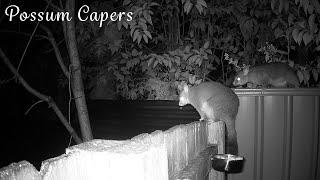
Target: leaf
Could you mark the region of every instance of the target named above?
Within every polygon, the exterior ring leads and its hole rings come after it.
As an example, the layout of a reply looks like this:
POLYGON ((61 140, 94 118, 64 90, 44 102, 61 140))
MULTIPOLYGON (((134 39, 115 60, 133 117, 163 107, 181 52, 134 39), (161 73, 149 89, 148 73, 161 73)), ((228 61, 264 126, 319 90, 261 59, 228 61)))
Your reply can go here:
POLYGON ((151 39, 152 39, 152 35, 151 34, 148 30, 145 30, 144 33, 151 39))
POLYGON ((140 53, 135 49, 134 48, 131 52, 131 53, 132 56, 136 56, 140 53))
POLYGON ((198 58, 196 62, 197 62, 198 66, 200 67, 203 61, 203 59, 202 58, 198 58))
POLYGON ((191 47, 190 45, 187 45, 184 50, 186 53, 190 53, 191 47))
POLYGON ((289 2, 290 1, 286 0, 284 6, 285 12, 287 13, 289 9, 289 2))
POLYGON ((273 22, 272 20, 271 27, 273 30, 278 24, 278 20, 274 20, 273 22))
POLYGON ((297 73, 299 80, 300 83, 303 82, 304 78, 303 74, 300 69, 299 71, 298 69, 297 73))
POLYGON ((142 36, 145 42, 148 43, 148 38, 144 33, 143 36, 142 36))
POLYGON ((143 9, 144 8, 140 7, 136 9, 133 13, 134 14, 140 14, 143 9))
POLYGON ((315 50, 316 51, 320 51, 320 45, 316 47, 315 50))
POLYGON ((203 47, 204 49, 208 49, 210 42, 208 41, 206 41, 203 47))
POLYGON ((300 32, 298 36, 298 42, 296 42, 300 45, 303 38, 304 32, 305 34, 305 30, 304 30, 300 31, 300 32))
POLYGON ((208 54, 212 55, 212 50, 211 49, 207 49, 204 51, 208 54))
POLYGON ((197 3, 197 4, 201 4, 199 5, 206 7, 207 9, 207 5, 205 1, 203 0, 198 0, 197 3))
POLYGON ((271 9, 274 10, 275 8, 275 0, 271 0, 271 9))
POLYGON ((147 65, 150 66, 153 62, 154 58, 155 59, 154 55, 153 57, 151 57, 148 61, 147 65))
POLYGON ((169 65, 168 63, 170 69, 173 70, 171 69, 172 67, 172 63, 173 62, 169 61, 169 65))
POLYGON ((290 67, 294 67, 294 61, 289 60, 288 63, 288 64, 290 67))
POLYGON ((151 2, 149 6, 159 6, 161 5, 155 2, 152 2, 152 4, 151 2))
POLYGON ((278 8, 278 12, 281 13, 283 8, 283 1, 285 0, 279 0, 279 4, 280 3, 278 8))
POLYGON ((199 13, 200 14, 202 14, 203 10, 203 7, 199 4, 197 3, 195 6, 199 13))
POLYGON ((174 58, 175 63, 176 63, 179 67, 181 62, 180 58, 181 57, 178 57, 174 58))
POLYGON ((308 5, 308 13, 311 14, 314 12, 314 7, 312 5, 308 5))
POLYGON ((133 33, 134 33, 136 28, 134 27, 132 28, 131 28, 130 32, 130 36, 133 37, 133 33))
POLYGON ((138 44, 140 44, 142 37, 141 33, 138 37, 138 44))
POLYGON ((312 70, 313 77, 316 83, 318 80, 318 75, 319 75, 317 70, 316 69, 312 69, 312 70))
POLYGON ((315 24, 314 20, 315 22, 315 14, 311 14, 313 15, 309 16, 308 22, 311 32, 315 32, 315 28, 316 28, 315 24))
POLYGON ((282 36, 284 32, 279 28, 277 28, 274 30, 274 34, 276 38, 278 38, 282 36))
POLYGON ((292 35, 295 42, 298 42, 299 33, 299 29, 297 28, 296 28, 292 31, 292 35))
POLYGON ((154 68, 158 65, 159 61, 157 59, 154 63, 153 68, 154 68))
POLYGON ((127 29, 128 29, 128 25, 127 21, 121 21, 123 26, 127 29))
POLYGON ((191 55, 193 56, 189 57, 189 64, 191 64, 195 62, 197 58, 197 55, 191 55))
POLYGON ((123 74, 122 76, 118 71, 115 71, 114 76, 115 74, 116 78, 122 82, 123 82, 124 78, 123 74))
POLYGON ((138 38, 139 34, 139 30, 136 30, 133 35, 133 42, 138 38))
POLYGON ((306 32, 305 34, 304 32, 303 38, 304 44, 307 45, 312 41, 313 35, 308 32, 306 32))
POLYGON ((117 23, 117 27, 119 31, 120 30, 122 25, 122 21, 118 21, 117 23))
POLYGON ((163 63, 165 66, 168 66, 168 61, 169 60, 165 59, 164 58, 163 63))
POLYGON ((315 8, 315 12, 318 14, 320 14, 320 2, 316 0, 312 0, 311 2, 314 8, 315 8))
POLYGON ((193 49, 192 52, 194 52, 196 54, 200 54, 200 51, 196 49, 193 49))
POLYGON ((187 1, 184 5, 184 12, 186 12, 186 14, 190 14, 189 13, 193 5, 189 0, 187 0, 187 1))
POLYGON ((180 75, 180 71, 176 71, 174 77, 175 75, 175 79, 178 79, 180 75))
POLYGON ((310 77, 310 76, 309 72, 305 70, 306 71, 303 71, 304 80, 307 82, 309 81, 310 77))

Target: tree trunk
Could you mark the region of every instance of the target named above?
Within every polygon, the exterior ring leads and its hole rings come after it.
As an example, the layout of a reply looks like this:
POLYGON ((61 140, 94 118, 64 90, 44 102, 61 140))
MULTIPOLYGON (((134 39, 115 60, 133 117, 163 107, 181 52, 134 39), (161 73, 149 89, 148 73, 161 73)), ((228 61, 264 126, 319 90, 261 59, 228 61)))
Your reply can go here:
POLYGON ((71 62, 70 66, 71 80, 71 84, 78 115, 81 131, 83 141, 87 141, 93 139, 92 135, 89 118, 84 90, 83 86, 80 61, 78 51, 75 34, 75 19, 74 15, 75 7, 75 0, 67 0, 66 5, 66 11, 70 13, 72 20, 62 24, 66 26, 65 28, 67 37, 65 37, 68 49, 70 61, 71 62))

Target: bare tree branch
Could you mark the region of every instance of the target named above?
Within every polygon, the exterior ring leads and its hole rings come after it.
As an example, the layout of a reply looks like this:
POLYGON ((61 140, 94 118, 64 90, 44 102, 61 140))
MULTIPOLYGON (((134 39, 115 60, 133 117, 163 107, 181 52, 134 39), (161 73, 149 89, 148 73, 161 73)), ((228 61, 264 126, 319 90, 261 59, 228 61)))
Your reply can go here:
POLYGON ((48 39, 53 47, 57 60, 64 74, 67 78, 68 80, 70 76, 70 74, 64 63, 58 46, 57 45, 57 44, 53 36, 51 31, 46 26, 42 25, 40 25, 40 29, 41 28, 47 33, 48 37, 48 39))
POLYGON ((67 120, 62 113, 56 104, 51 97, 45 95, 32 88, 23 78, 14 67, 9 60, 0 47, 0 56, 3 60, 3 61, 10 70, 17 78, 19 81, 28 92, 42 100, 47 102, 49 106, 50 107, 54 110, 59 119, 73 137, 76 143, 78 143, 78 144, 82 142, 81 138, 79 137, 75 131, 70 125, 67 120))

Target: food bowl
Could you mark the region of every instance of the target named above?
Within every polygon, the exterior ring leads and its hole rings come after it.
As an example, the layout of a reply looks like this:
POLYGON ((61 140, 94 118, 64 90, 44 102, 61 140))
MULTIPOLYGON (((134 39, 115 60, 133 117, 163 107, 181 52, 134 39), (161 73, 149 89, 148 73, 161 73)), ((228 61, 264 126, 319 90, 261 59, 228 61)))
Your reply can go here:
POLYGON ((214 155, 211 159, 212 163, 212 167, 216 170, 221 172, 232 173, 237 173, 241 172, 243 167, 244 161, 244 157, 230 154, 216 154, 218 155, 214 155))

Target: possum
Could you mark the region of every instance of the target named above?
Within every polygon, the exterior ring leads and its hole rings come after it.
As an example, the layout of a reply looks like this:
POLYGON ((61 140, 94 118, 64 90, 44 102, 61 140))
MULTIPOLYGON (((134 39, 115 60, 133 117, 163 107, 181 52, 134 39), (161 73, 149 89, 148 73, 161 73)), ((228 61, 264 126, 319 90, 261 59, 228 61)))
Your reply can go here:
POLYGON ((235 127, 235 122, 238 111, 239 103, 239 99, 237 95, 229 88, 217 82, 210 81, 212 82, 203 82, 196 86, 191 87, 185 84, 184 83, 180 89, 181 91, 179 97, 179 106, 184 106, 190 104, 195 108, 200 115, 200 121, 204 120, 213 121, 224 121, 226 125, 226 153, 237 155, 238 154, 238 150, 237 135, 235 127))
POLYGON ((286 64, 282 63, 268 63, 270 64, 261 65, 250 68, 246 68, 238 73, 235 77, 233 84, 235 86, 241 86, 247 84, 248 87, 254 87, 252 88, 261 87, 299 87, 300 83, 298 78, 296 74, 292 68, 286 64))

